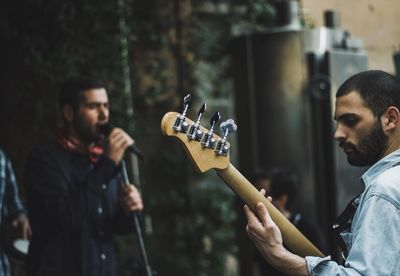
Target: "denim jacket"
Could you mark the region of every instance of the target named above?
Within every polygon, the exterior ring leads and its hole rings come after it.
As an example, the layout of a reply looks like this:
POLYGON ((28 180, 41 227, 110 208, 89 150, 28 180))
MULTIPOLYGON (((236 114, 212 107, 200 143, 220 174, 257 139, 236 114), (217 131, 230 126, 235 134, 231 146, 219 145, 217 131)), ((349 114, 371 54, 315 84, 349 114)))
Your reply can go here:
MULTIPOLYGON (((24 207, 20 199, 19 194, 18 187, 11 163, 11 162, 2 150, 0 148, 0 225, 3 227, 20 213, 25 211, 24 207)), ((7 276, 11 275, 10 273, 10 265, 7 257, 4 252, 4 244, 5 243, 1 242, 0 249, 0 276, 7 276)))
POLYGON ((400 275, 400 158, 400 150, 396 150, 379 161, 371 167, 362 175, 361 180, 365 186, 365 190, 360 196, 359 205, 353 219, 350 229, 341 234, 347 246, 349 254, 343 267, 335 262, 331 261, 329 257, 323 258, 306 256, 307 267, 310 275, 400 275))

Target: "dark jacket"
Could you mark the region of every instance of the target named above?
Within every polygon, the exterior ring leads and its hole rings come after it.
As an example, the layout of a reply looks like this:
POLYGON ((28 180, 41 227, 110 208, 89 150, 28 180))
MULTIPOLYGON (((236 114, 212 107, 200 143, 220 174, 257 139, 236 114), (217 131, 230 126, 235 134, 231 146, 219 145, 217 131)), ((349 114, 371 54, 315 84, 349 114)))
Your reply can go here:
POLYGON ((116 275, 116 260, 112 240, 113 234, 130 232, 134 229, 130 219, 120 210, 119 197, 121 182, 118 167, 108 158, 102 155, 94 166, 87 155, 75 152, 67 151, 54 141, 36 147, 31 153, 27 161, 24 177, 27 193, 27 205, 33 233, 28 255, 27 270, 29 276, 75 276, 104 275, 111 276, 116 275))

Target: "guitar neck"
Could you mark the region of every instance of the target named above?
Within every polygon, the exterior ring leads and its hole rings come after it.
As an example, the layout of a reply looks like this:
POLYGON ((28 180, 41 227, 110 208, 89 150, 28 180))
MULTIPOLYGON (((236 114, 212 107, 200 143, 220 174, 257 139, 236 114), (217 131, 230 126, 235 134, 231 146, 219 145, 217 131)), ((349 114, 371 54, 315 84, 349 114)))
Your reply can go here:
POLYGON ((273 221, 274 221, 281 231, 285 246, 292 252, 302 257, 309 256, 318 256, 323 257, 324 255, 282 214, 238 171, 231 163, 226 169, 216 169, 218 175, 223 179, 226 184, 230 186, 243 201, 255 212, 255 207, 258 202, 262 202, 266 207, 273 221))

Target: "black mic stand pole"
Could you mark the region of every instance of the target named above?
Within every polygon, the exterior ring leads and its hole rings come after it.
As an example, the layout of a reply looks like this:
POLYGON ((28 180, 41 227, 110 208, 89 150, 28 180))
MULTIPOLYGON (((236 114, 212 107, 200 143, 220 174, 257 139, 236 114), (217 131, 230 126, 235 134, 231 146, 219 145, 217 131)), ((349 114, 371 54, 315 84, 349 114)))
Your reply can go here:
MULTIPOLYGON (((142 261, 143 263, 143 269, 145 273, 146 276, 152 276, 152 271, 150 265, 149 265, 146 253, 141 230, 139 221, 138 214, 137 212, 130 212, 130 215, 134 223, 137 238, 140 252, 142 261)), ((123 179, 125 185, 130 185, 130 184, 126 168, 125 162, 123 159, 121 162, 121 168, 123 179)))

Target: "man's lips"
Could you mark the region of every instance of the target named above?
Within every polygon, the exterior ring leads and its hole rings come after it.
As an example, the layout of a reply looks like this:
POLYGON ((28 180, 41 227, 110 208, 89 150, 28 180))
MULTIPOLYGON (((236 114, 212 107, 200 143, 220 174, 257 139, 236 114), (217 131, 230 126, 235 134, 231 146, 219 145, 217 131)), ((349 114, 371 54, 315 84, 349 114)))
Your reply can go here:
POLYGON ((346 143, 340 143, 339 145, 343 150, 346 154, 348 154, 354 151, 354 146, 346 143))
POLYGON ((343 151, 347 154, 348 154, 354 151, 352 148, 343 148, 343 151))

